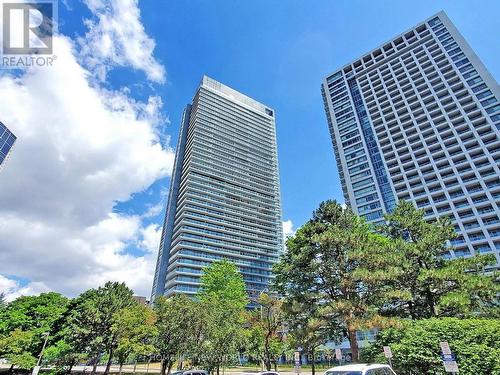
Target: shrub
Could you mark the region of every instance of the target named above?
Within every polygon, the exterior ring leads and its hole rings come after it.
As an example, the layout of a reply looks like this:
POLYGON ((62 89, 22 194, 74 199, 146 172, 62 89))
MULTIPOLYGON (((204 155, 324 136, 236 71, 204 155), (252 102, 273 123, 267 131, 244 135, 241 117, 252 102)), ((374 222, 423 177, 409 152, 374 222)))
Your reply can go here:
POLYGON ((441 358, 440 341, 447 341, 456 357, 461 375, 483 375, 500 374, 500 319, 479 319, 435 318, 424 320, 404 322, 402 328, 391 328, 380 331, 375 342, 363 350, 362 357, 364 361, 385 363, 382 347, 386 345, 390 345, 394 357, 392 359, 393 367, 399 375, 446 375, 441 358))

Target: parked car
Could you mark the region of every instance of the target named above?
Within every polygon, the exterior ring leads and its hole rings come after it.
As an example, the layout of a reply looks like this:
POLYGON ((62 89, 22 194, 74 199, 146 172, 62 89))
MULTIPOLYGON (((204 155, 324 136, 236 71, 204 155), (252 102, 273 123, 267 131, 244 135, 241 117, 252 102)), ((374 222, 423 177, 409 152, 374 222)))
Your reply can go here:
POLYGON ((189 370, 187 370, 182 373, 182 375, 209 375, 207 371, 203 370, 193 369, 189 370))
POLYGON ((348 364, 350 365, 338 366, 334 367, 327 370, 323 375, 396 375, 389 365, 382 364, 348 364))
POLYGON ((262 372, 251 372, 243 373, 240 375, 280 375, 280 373, 276 371, 264 371, 262 372))

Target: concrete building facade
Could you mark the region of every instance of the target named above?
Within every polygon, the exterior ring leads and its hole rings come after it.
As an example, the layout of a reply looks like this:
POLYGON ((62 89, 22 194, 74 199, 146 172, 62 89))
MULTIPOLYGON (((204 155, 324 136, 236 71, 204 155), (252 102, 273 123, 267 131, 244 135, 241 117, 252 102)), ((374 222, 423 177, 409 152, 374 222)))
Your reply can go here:
POLYGON ((383 222, 383 214, 392 210, 398 200, 406 200, 425 210, 426 219, 449 216, 459 235, 446 257, 469 256, 479 253, 494 253, 500 262, 500 87, 444 12, 440 12, 326 77, 321 88, 345 201, 357 213, 373 223, 383 222))
POLYGON ((260 292, 268 288, 272 276, 271 267, 278 259, 283 247, 280 191, 276 139, 275 115, 274 110, 208 77, 204 76, 191 104, 186 107, 183 116, 170 188, 168 204, 156 268, 152 293, 152 302, 157 296, 178 293, 193 295, 197 292, 203 268, 215 260, 228 259, 237 265, 244 278, 250 298, 256 297, 260 292))

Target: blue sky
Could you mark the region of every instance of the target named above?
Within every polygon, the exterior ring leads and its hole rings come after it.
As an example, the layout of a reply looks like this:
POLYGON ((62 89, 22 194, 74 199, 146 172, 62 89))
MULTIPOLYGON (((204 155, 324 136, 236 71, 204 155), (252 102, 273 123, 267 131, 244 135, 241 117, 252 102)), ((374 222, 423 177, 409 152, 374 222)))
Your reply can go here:
POLYGON ((11 297, 54 289, 71 296, 110 279, 126 281, 138 294, 149 295, 166 200, 166 195, 182 110, 190 101, 204 73, 274 108, 276 112, 283 213, 283 220, 293 222, 294 230, 306 221, 320 202, 328 198, 343 201, 320 93, 321 80, 326 75, 441 10, 445 11, 496 79, 500 81, 500 21, 500 1, 323 1, 265 0, 240 1, 148 0, 66 0, 59 4, 59 36, 55 43, 59 61, 55 69, 14 72, 0 71, 0 119, 18 135, 18 141, 0 176, 0 290, 11 297))
POLYGON ((500 33, 500 3, 496 1, 475 1, 472 9, 470 1, 282 1, 174 1, 144 1, 141 5, 142 17, 147 30, 157 41, 156 55, 167 67, 167 85, 160 89, 171 124, 169 130, 175 141, 182 109, 191 98, 203 74, 207 74, 254 98, 274 107, 277 113, 278 143, 284 220, 291 219, 296 227, 306 221, 320 201, 331 198, 343 201, 320 94, 320 83, 324 76, 440 10, 445 11, 496 78, 500 77, 500 47, 498 41, 500 33))

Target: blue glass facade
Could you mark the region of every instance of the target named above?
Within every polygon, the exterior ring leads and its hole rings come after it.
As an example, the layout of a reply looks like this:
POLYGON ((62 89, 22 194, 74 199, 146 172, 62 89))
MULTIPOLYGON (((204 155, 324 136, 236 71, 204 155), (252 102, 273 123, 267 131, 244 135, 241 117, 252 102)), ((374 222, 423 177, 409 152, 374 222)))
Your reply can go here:
MULTIPOLYGON (((356 80, 350 79, 348 83, 351 94, 356 112, 364 137, 368 152, 382 198, 386 211, 389 212, 395 207, 395 198, 387 175, 374 132, 361 96, 356 80)), ((373 218, 378 218, 376 214, 373 218)))
POLYGON ((7 157, 17 138, 16 137, 4 124, 0 122, 0 165, 2 164, 7 157))
POLYGON ((152 292, 152 299, 158 296, 179 293, 194 295, 198 289, 203 268, 218 260, 226 259, 236 264, 244 279, 249 297, 254 300, 263 291, 268 290, 272 275, 272 266, 278 259, 283 247, 282 227, 274 110, 210 78, 205 76, 193 99, 192 103, 185 112, 176 154, 176 158, 152 292))

